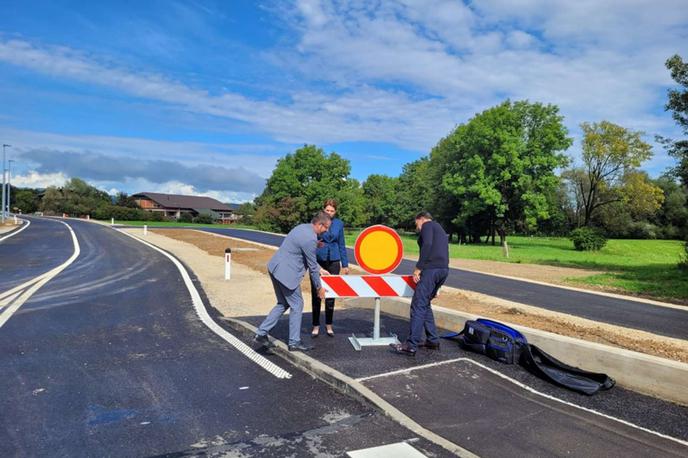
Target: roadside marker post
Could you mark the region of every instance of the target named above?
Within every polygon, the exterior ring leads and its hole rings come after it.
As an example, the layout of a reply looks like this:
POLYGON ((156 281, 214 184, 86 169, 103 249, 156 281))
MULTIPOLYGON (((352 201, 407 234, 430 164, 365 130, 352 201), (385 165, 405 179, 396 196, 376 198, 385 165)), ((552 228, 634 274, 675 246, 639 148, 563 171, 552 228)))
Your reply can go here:
POLYGON ((346 275, 341 276, 337 275, 321 277, 326 293, 326 297, 367 297, 375 299, 373 331, 373 337, 359 338, 354 334, 348 339, 356 351, 360 351, 363 346, 379 346, 399 343, 397 336, 393 334, 388 337, 380 337, 380 297, 412 297, 415 289, 415 283, 412 276, 385 275, 397 268, 403 257, 403 244, 398 234, 393 229, 383 225, 374 225, 363 230, 356 240, 354 250, 355 257, 358 265, 371 275, 356 276, 346 275))
POLYGON ((231 276, 231 248, 226 248, 225 251, 225 265, 224 276, 225 280, 230 280, 231 276))
POLYGON ((18 219, 16 215, 14 215, 14 224, 17 225, 18 223, 18 219))
POLYGON ((111 225, 114 225, 114 218, 111 218, 111 225))
POLYGON ((145 225, 143 227, 143 235, 146 236, 148 232, 148 227, 149 226, 145 225))
POLYGON ((87 220, 90 220, 90 214, 87 214, 86 217, 87 220))

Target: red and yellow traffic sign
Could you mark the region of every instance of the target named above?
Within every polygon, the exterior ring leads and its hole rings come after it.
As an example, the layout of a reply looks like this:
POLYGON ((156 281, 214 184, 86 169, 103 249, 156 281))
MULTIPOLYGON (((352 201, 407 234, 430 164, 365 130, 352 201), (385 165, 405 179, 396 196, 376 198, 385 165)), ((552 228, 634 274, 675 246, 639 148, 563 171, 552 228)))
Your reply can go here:
POLYGON ((393 229, 383 225, 374 225, 363 230, 356 240, 354 250, 356 260, 358 265, 366 271, 372 274, 385 274, 390 272, 397 268, 403 257, 403 245, 400 237, 393 229))

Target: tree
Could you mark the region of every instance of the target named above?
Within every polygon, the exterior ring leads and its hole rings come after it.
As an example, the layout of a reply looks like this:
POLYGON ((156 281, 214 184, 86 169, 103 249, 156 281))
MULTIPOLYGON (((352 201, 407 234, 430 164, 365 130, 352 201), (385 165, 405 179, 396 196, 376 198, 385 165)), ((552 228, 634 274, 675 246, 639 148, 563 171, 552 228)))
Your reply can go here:
POLYGON ((385 175, 371 174, 363 184, 362 189, 365 200, 365 207, 367 224, 383 224, 391 226, 395 226, 399 223, 397 199, 398 178, 393 178, 385 175))
POLYGON ((38 209, 39 203, 38 190, 27 188, 16 188, 12 187, 12 190, 10 206, 14 212, 15 209, 25 214, 32 213, 38 209))
POLYGON ((72 178, 62 188, 50 187, 47 188, 41 203, 41 208, 46 212, 55 214, 66 213, 72 215, 90 215, 98 208, 104 205, 110 205, 111 201, 110 197, 106 192, 99 190, 78 178, 72 178))
POLYGON ((673 177, 666 175, 654 180, 654 184, 662 189, 665 198, 661 207, 651 220, 661 229, 661 238, 674 239, 685 239, 688 235, 688 207, 686 206, 688 202, 688 193, 685 187, 678 184, 673 177))
POLYGON ((619 192, 621 188, 623 178, 652 156, 651 146, 642 140, 643 132, 635 132, 607 121, 603 121, 599 123, 581 123, 584 136, 582 143, 582 158, 584 165, 582 169, 575 169, 569 172, 568 176, 576 187, 583 213, 583 225, 588 226, 591 222, 596 210, 605 205, 623 200, 623 193, 619 192))
POLYGON ((472 217, 482 217, 487 219, 489 227, 497 230, 502 246, 506 241, 507 229, 520 220, 527 227, 534 227, 539 220, 548 219, 550 215, 547 194, 558 185, 558 177, 553 173, 557 168, 565 166, 569 161, 563 153, 572 143, 556 106, 524 101, 515 102, 507 101, 477 115, 465 124, 459 126, 433 150, 433 155, 441 155, 446 171, 442 178, 442 187, 462 203, 454 222, 464 224, 472 217))
POLYGON ((423 210, 431 212, 436 219, 437 215, 433 204, 434 200, 433 196, 437 186, 433 184, 430 175, 430 160, 425 157, 410 163, 408 163, 403 166, 401 175, 397 178, 396 199, 397 226, 409 229, 414 228, 414 220, 415 216, 418 212, 423 210))
POLYGON ((118 192, 115 196, 115 205, 120 207, 135 208, 139 208, 134 198, 130 196, 125 192, 118 192))
MULTIPOLYGON (((664 110, 672 111, 672 117, 682 129, 684 135, 688 135, 688 62, 684 62, 679 55, 674 55, 666 61, 665 65, 670 72, 672 78, 680 87, 677 89, 668 89, 668 100, 664 110)), ((657 139, 664 144, 670 154, 678 160, 678 164, 673 171, 681 180, 684 186, 688 186, 688 139, 678 140, 675 141, 664 137, 658 137, 657 139)))
POLYGON ((262 193, 256 200, 258 206, 254 219, 260 227, 285 232, 291 229, 297 223, 309 221, 313 214, 320 210, 325 199, 334 198, 339 201, 339 215, 346 223, 351 225, 363 220, 363 195, 358 181, 349 178, 350 163, 336 153, 325 154, 323 150, 313 145, 303 145, 305 146, 279 160, 262 193))

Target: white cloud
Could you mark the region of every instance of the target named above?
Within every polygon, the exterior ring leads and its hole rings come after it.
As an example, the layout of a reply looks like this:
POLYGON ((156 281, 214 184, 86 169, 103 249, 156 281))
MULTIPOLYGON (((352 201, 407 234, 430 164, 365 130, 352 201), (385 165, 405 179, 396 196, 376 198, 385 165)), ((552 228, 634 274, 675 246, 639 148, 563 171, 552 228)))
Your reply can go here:
POLYGON ((63 186, 69 177, 62 173, 48 173, 42 174, 35 171, 28 171, 28 172, 14 176, 12 176, 11 182, 13 186, 31 188, 45 188, 49 186, 56 186, 58 187, 63 186))
MULTIPOLYGON (((44 46, 20 40, 0 41, 0 61, 58 77, 109 87, 131 96, 154 100, 185 111, 241 121, 279 141, 292 144, 366 141, 385 142, 425 152, 457 124, 506 98, 557 103, 574 135, 580 122, 607 119, 633 129, 673 136, 677 131, 672 120, 662 110, 670 79, 663 63, 671 54, 688 50, 688 8, 673 0, 646 2, 520 0, 512 2, 485 1, 468 3, 448 0, 379 2, 298 0, 292 13, 286 6, 279 12, 297 37, 290 43, 272 51, 274 62, 282 62, 286 76, 303 80, 302 88, 317 80, 319 90, 291 89, 287 101, 256 100, 237 93, 199 88, 154 71, 135 69, 69 48, 44 46)), ((181 160, 207 156, 212 163, 224 155, 213 146, 191 143, 151 142, 152 149, 162 155, 165 146, 181 160)), ((116 139, 111 149, 143 151, 145 140, 116 139)), ((276 154, 259 167, 261 177, 269 174, 276 154)), ((231 160, 251 162, 252 152, 236 152, 231 160)), ((83 137, 69 142, 100 143, 106 138, 83 137)), ((245 165, 254 172, 258 166, 245 165)))

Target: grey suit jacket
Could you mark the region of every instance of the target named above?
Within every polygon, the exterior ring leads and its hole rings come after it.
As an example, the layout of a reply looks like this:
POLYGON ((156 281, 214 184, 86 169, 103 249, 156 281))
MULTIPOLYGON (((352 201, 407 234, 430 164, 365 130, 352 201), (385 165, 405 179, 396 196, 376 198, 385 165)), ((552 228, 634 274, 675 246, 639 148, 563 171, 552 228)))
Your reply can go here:
POLYGON ((311 224, 301 224, 292 229, 283 241, 279 248, 268 263, 268 269, 272 276, 287 288, 292 290, 298 288, 305 274, 307 268, 310 272, 311 280, 316 289, 321 288, 320 275, 320 268, 316 260, 317 237, 311 224))

